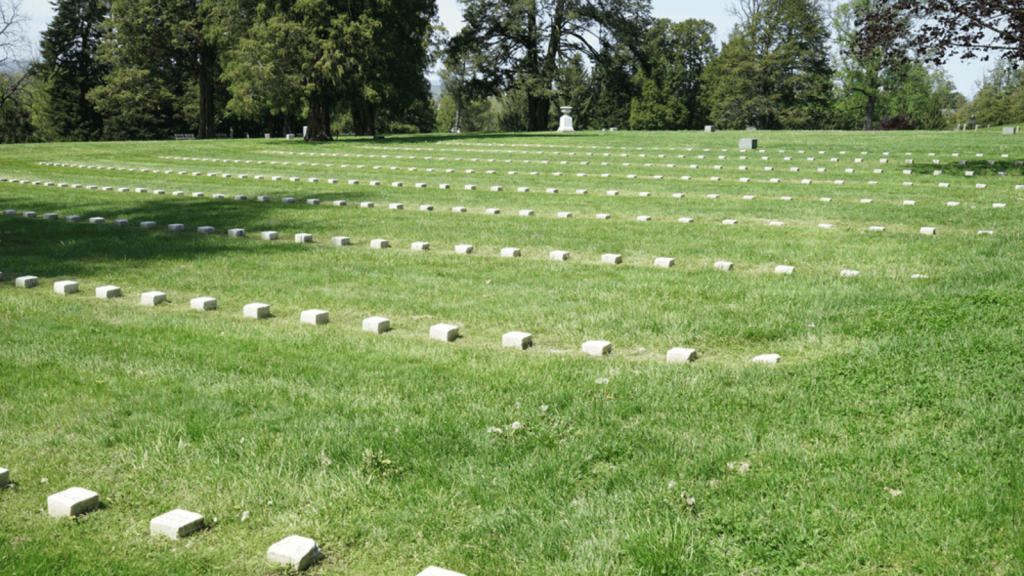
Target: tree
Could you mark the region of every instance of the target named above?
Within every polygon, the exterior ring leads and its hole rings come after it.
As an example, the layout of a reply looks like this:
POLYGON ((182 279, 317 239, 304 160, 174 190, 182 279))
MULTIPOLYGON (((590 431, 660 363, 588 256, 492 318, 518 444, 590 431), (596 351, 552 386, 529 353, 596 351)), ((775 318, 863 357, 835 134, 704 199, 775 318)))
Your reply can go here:
POLYGON ((701 86, 700 79, 704 68, 717 53, 713 38, 715 31, 714 25, 706 21, 693 19, 677 23, 662 18, 653 25, 646 37, 638 74, 634 78, 641 93, 631 101, 630 128, 636 130, 676 130, 694 128, 706 118, 704 107, 700 104, 701 86))
MULTIPOLYGON (((877 46, 869 50, 853 50, 860 32, 857 23, 858 15, 877 9, 883 5, 888 4, 890 0, 853 0, 838 7, 834 20, 839 50, 836 57, 838 82, 842 95, 850 102, 841 104, 840 107, 851 104, 862 109, 862 130, 872 131, 880 99, 885 95, 897 92, 915 62, 910 55, 904 35, 885 46, 877 46), (889 54, 899 54, 906 57, 899 60, 892 59, 889 54)), ((910 25, 909 19, 904 19, 901 25, 905 28, 910 25)))
MULTIPOLYGON (((118 86, 131 85, 143 76, 150 82, 160 82, 159 90, 164 90, 180 98, 176 112, 180 113, 186 99, 194 92, 198 103, 197 130, 199 138, 213 138, 216 132, 216 82, 220 72, 220 54, 225 42, 230 38, 225 22, 236 16, 243 19, 247 14, 241 2, 230 7, 217 0, 113 0, 110 4, 110 15, 101 52, 101 61, 112 68, 105 81, 109 89, 95 91, 94 99, 109 95, 124 104, 129 103, 115 93, 118 86)), ((110 110, 117 102, 97 103, 110 110)), ((129 116, 134 114, 130 111, 123 111, 129 116)))
POLYGON ((21 0, 0 0, 0 114, 7 105, 15 106, 23 88, 29 80, 29 75, 22 73, 24 66, 24 59, 29 49, 29 42, 24 30, 24 25, 27 19, 21 11, 21 0))
POLYGON ((404 111, 426 100, 430 91, 424 73, 429 63, 430 21, 436 12, 435 0, 393 0, 387 3, 368 0, 266 0, 257 7, 252 27, 231 52, 224 79, 229 82, 233 106, 237 109, 286 111, 300 101, 306 110, 308 128, 306 139, 312 141, 330 140, 331 115, 336 107, 351 112, 355 133, 363 135, 375 134, 378 107, 387 107, 394 111, 404 111))
POLYGON ((99 0, 52 0, 51 5, 57 10, 54 19, 42 34, 41 45, 42 62, 33 69, 43 78, 46 95, 45 115, 50 132, 49 139, 76 141, 96 140, 102 136, 103 117, 87 99, 86 94, 100 83, 100 79, 110 71, 97 61, 95 55, 101 40, 101 24, 108 13, 106 3, 99 0))
POLYGON ((469 50, 482 55, 481 74, 471 84, 479 95, 494 95, 516 88, 524 90, 527 98, 528 130, 533 131, 547 130, 552 100, 557 94, 553 86, 560 62, 581 53, 593 62, 598 58, 604 37, 610 36, 637 49, 650 22, 650 0, 459 0, 465 7, 464 16, 467 26, 452 40, 451 51, 469 50))
MULTIPOLYGON (((857 17, 857 26, 861 31, 855 47, 857 51, 869 53, 905 39, 909 45, 933 64, 942 65, 951 55, 958 54, 967 59, 979 56, 986 61, 993 52, 1011 62, 1020 63, 1024 58, 1024 0, 887 0, 872 7, 857 17), (908 18, 914 21, 909 28, 905 24, 908 18)), ((906 55, 894 54, 890 58, 899 61, 906 60, 906 55)))
POLYGON ((714 122, 724 128, 740 128, 752 126, 762 129, 784 128, 801 129, 820 127, 824 124, 830 111, 831 75, 827 51, 829 32, 825 22, 825 7, 817 0, 740 0, 736 10, 742 19, 731 34, 720 55, 705 68, 704 80, 707 86, 704 101, 709 108, 714 122))

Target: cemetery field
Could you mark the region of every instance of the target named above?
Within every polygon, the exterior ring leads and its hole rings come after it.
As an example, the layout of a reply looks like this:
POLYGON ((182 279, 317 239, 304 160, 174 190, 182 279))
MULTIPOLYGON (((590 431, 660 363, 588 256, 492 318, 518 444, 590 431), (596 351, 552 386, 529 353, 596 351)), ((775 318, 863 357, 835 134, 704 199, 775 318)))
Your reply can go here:
POLYGON ((433 564, 465 575, 1021 574, 1024 570, 1024 169, 1023 136, 991 131, 938 133, 723 132, 393 136, 315 144, 275 139, 0 146, 0 420, 0 465, 11 483, 0 491, 0 574, 281 574, 287 570, 267 561, 268 547, 291 534, 314 539, 324 554, 310 575, 415 575, 433 564), (203 514, 206 528, 176 541, 150 534, 150 520, 175 508, 203 514), (46 498, 73 486, 98 492, 100 507, 74 518, 51 518, 46 498), (453 342, 430 338, 439 323, 459 327, 453 342), (508 332, 529 333, 533 346, 502 346, 508 332), (582 350, 587 341, 610 342, 610 353, 593 356, 582 350), (306 310, 325 310, 330 321, 316 325, 301 321, 306 310), (388 318, 390 331, 366 332, 364 319, 388 318), (268 304, 268 318, 245 317, 243 307, 268 304), (192 309, 199 297, 216 298, 216 309, 192 309), (78 292, 56 293, 55 283, 76 281, 78 292), (96 297, 108 285, 121 289, 119 298, 96 297), (755 137, 759 148, 741 152, 737 143, 755 137), (751 360, 777 353, 775 365, 751 360))

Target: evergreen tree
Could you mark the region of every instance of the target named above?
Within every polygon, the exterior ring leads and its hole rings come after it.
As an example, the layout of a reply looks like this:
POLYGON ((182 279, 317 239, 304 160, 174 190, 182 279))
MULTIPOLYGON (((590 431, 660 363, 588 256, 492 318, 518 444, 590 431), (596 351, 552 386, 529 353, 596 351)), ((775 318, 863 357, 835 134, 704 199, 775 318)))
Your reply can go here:
POLYGON ((74 141, 98 140, 102 135, 103 117, 87 99, 86 94, 100 83, 101 78, 110 70, 95 59, 95 54, 101 40, 101 24, 108 13, 106 3, 99 0, 53 0, 51 4, 56 12, 54 19, 43 33, 40 46, 42 61, 34 69, 43 79, 47 98, 44 112, 48 121, 48 139, 74 141))
POLYGON ((702 20, 689 20, 677 23, 663 19, 657 21, 647 34, 638 73, 633 81, 638 85, 640 94, 632 100, 630 111, 630 127, 634 130, 670 130, 691 129, 704 124, 707 112, 700 102, 701 88, 701 75, 704 68, 717 53, 713 39, 715 28, 713 24, 702 20))
POLYGON ((740 0, 737 11, 742 18, 723 47, 721 54, 707 66, 704 77, 707 87, 704 101, 710 109, 714 123, 724 128, 740 128, 752 126, 762 129, 796 129, 819 128, 825 124, 830 112, 832 84, 828 53, 829 30, 825 22, 825 9, 819 0, 740 0))

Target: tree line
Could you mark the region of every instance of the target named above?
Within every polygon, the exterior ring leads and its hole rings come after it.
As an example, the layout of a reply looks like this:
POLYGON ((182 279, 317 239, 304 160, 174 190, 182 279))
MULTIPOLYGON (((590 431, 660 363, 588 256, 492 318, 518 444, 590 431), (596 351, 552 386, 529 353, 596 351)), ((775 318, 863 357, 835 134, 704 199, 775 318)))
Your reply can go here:
POLYGON ((305 132, 306 140, 323 141, 344 133, 369 136, 383 132, 549 131, 558 125, 558 106, 573 106, 576 129, 689 130, 712 124, 724 129, 943 129, 972 122, 996 124, 1024 120, 1024 88, 1011 58, 1020 54, 1019 0, 851 0, 834 7, 826 0, 737 0, 731 9, 739 22, 718 45, 715 25, 696 18, 679 22, 652 18, 650 0, 461 0, 467 26, 452 37, 437 22, 437 0, 51 0, 56 15, 42 36, 38 58, 29 66, 11 66, 16 51, 24 48, 18 0, 0 0, 0 141, 160 140, 182 132, 204 138, 305 132), (1008 58, 999 62, 973 102, 966 101, 939 66, 954 46, 990 50, 990 38, 967 30, 994 26, 1008 58), (440 90, 433 91, 427 74, 437 67, 440 90), (961 12, 965 7, 983 17, 974 24, 961 12), (943 37, 935 22, 958 28, 943 37))

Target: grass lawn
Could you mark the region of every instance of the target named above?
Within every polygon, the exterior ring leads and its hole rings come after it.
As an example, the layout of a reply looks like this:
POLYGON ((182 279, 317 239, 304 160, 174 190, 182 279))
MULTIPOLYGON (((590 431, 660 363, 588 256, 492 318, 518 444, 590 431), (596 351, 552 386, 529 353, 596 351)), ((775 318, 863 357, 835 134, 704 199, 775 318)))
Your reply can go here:
POLYGON ((1021 140, 995 129, 974 133, 717 132, 390 136, 383 140, 344 138, 324 145, 272 139, 0 146, 0 210, 18 212, 0 219, 0 468, 9 468, 11 484, 0 490, 0 574, 283 574, 265 558, 268 546, 294 533, 314 539, 326 555, 309 575, 415 575, 431 564, 471 575, 1024 574, 1024 189, 1021 140), (149 535, 149 520, 178 507, 205 515, 207 528, 178 542, 149 535), (49 517, 46 497, 75 485, 99 492, 101 508, 73 519, 49 517), (447 344, 427 337, 432 324, 459 325, 461 338, 447 344), (501 347, 503 333, 530 332, 535 345, 525 350, 501 347), (666 351, 679 346, 698 351, 693 364, 667 364, 666 351), (363 332, 360 322, 371 315, 391 319, 391 332, 363 332), (299 322, 305 309, 328 310, 331 322, 317 327, 299 322), (580 351, 588 340, 609 340, 613 352, 597 358, 580 351), (269 303, 271 318, 244 318, 243 305, 269 303), (145 291, 165 291, 168 301, 153 308, 139 302, 145 291), (93 292, 104 284, 120 286, 123 298, 100 300, 93 292), (216 297, 217 310, 192 311, 191 298, 216 297), (78 294, 56 295, 53 283, 77 280, 78 294), (760 150, 737 150, 740 137, 758 137, 760 150), (14 286, 26 274, 40 278, 35 289, 14 286), (753 364, 752 357, 775 353, 777 365, 753 364), (603 254, 621 254, 621 265, 601 264, 603 254), (391 249, 371 249, 373 239, 388 239, 391 249), (519 259, 499 256, 507 247, 520 248, 519 259), (429 251, 411 251, 412 242, 430 242, 429 251))

